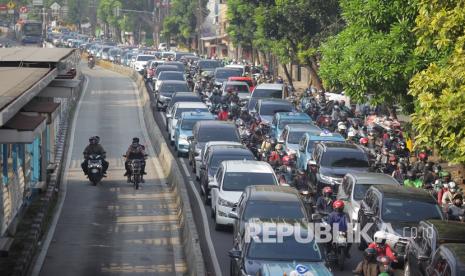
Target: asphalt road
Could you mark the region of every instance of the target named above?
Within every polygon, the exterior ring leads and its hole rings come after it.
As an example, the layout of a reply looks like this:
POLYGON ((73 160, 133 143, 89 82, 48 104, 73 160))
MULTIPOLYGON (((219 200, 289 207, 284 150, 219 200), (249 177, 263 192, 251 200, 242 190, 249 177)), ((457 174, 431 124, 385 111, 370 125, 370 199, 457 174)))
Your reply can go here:
POLYGON ((150 150, 146 168, 147 174, 140 190, 135 190, 132 185, 127 183, 124 175, 124 163, 122 155, 135 136, 140 137, 142 143, 148 139, 143 121, 141 120, 140 107, 133 82, 127 77, 97 67, 92 70, 85 68, 84 73, 89 77, 88 87, 81 100, 73 135, 70 142, 70 156, 64 176, 65 201, 59 211, 59 218, 57 224, 51 227, 52 238, 39 275, 45 276, 66 275, 181 275, 186 271, 185 260, 182 254, 174 197, 167 187, 154 153, 150 150), (81 171, 82 153, 88 142, 88 137, 95 135, 101 136, 101 142, 107 152, 107 159, 110 163, 108 175, 98 186, 92 186, 81 171))
MULTIPOLYGON (((188 186, 188 190, 190 194, 191 204, 199 233, 201 239, 201 244, 202 250, 206 259, 211 255, 215 254, 221 269, 221 273, 225 276, 230 275, 230 260, 227 252, 232 249, 232 229, 226 229, 222 231, 216 231, 214 228, 214 222, 210 215, 211 207, 197 201, 195 193, 200 194, 200 187, 199 182, 195 180, 195 175, 192 171, 187 158, 178 158, 178 164, 182 167, 181 171, 183 172, 185 180, 188 186), (207 228, 214 247, 214 252, 208 249, 208 246, 204 236, 207 228), (205 219, 208 223, 208 225, 204 225, 205 219), (202 216, 202 213, 206 214, 206 218, 202 216), (200 211, 202 207, 204 211, 200 211)), ((352 271, 362 258, 362 253, 358 250, 358 246, 355 243, 350 250, 351 259, 346 260, 346 267, 344 271, 334 271, 334 275, 346 276, 347 275, 353 275, 352 271)), ((156 122, 163 131, 164 137, 168 144, 169 141, 168 134, 165 130, 165 119, 164 112, 159 112, 154 110, 155 118, 156 122)), ((213 261, 207 262, 207 268, 211 275, 218 275, 214 271, 213 261)), ((173 146, 171 148, 173 155, 176 156, 173 146)), ((151 85, 146 85, 149 91, 152 89, 151 85)))

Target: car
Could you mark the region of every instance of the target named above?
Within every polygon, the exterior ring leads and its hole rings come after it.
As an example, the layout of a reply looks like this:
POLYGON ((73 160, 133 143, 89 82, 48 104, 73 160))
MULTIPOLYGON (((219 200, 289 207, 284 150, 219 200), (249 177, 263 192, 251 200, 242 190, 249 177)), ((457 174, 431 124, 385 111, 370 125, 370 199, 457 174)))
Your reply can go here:
POLYGON ((205 154, 205 161, 201 164, 200 169, 200 180, 201 194, 204 196, 205 202, 208 206, 210 203, 210 190, 208 186, 209 182, 211 182, 218 169, 221 162, 228 160, 256 160, 252 152, 248 149, 244 147, 226 146, 216 146, 210 148, 205 154))
POLYGON ((349 219, 352 223, 356 223, 358 218, 358 214, 360 207, 360 203, 364 197, 367 190, 373 185, 393 185, 397 186, 401 185, 391 176, 386 174, 381 173, 365 172, 361 173, 353 172, 345 175, 342 181, 340 189, 338 189, 337 198, 345 202, 345 211, 348 215, 349 219))
POLYGON ((460 276, 465 275, 465 252, 464 250, 465 244, 443 244, 435 251, 433 256, 432 261, 426 270, 426 275, 437 276, 460 276))
POLYGON ((188 137, 192 136, 192 131, 194 126, 196 122, 200 121, 215 120, 215 116, 209 112, 193 112, 187 113, 185 112, 181 114, 181 117, 178 121, 175 131, 175 151, 177 151, 177 156, 180 157, 184 155, 188 155, 189 147, 188 137))
MULTIPOLYGON (((163 72, 168 71, 173 72, 177 72, 177 67, 169 65, 165 65, 163 62, 163 64, 156 67, 153 75, 152 79, 154 90, 154 92, 158 91, 159 87, 161 84, 162 83, 158 84, 158 76, 163 72)), ((186 91, 188 91, 187 89, 186 91)))
POLYGON ((345 138, 341 135, 337 133, 332 133, 327 130, 322 130, 318 132, 313 132, 313 131, 305 133, 303 135, 299 142, 299 145, 296 158, 297 158, 297 168, 301 170, 308 171, 309 160, 312 160, 313 150, 315 143, 323 141, 345 142, 345 138))
POLYGON ((256 86, 251 95, 247 108, 249 111, 254 108, 256 104, 259 99, 284 99, 284 85, 282 84, 277 84, 263 83, 256 86))
POLYGON ((163 64, 169 66, 175 66, 177 69, 175 71, 183 73, 185 72, 185 67, 184 63, 183 63, 179 61, 167 61, 163 64))
POLYGON ((315 144, 312 158, 309 162, 309 179, 316 191, 321 191, 323 187, 330 186, 337 193, 339 186, 342 182, 343 177, 348 173, 353 172, 368 172, 370 168, 367 155, 365 151, 357 145, 340 142, 319 142, 315 144))
POLYGON ((272 136, 278 139, 278 141, 281 136, 281 132, 282 133, 286 125, 291 124, 313 124, 313 122, 311 118, 308 114, 301 112, 276 112, 273 117, 271 124, 272 136))
POLYGON ((163 65, 164 61, 162 60, 149 60, 146 67, 146 79, 152 80, 153 82, 153 79, 156 79, 155 73, 158 66, 163 65))
POLYGON ((247 66, 242 64, 228 64, 230 65, 225 65, 225 68, 231 68, 236 69, 239 73, 240 71, 241 76, 245 75, 246 74, 246 70, 247 66))
POLYGON ((463 248, 465 248, 465 228, 463 222, 453 221, 431 220, 421 221, 416 229, 416 235, 410 238, 406 250, 405 275, 416 276, 427 275, 427 267, 432 262, 433 254, 441 245, 446 243, 451 244, 462 244, 463 248))
POLYGON ((158 91, 159 86, 164 82, 162 81, 171 80, 182 81, 186 81, 186 79, 183 73, 182 72, 174 71, 164 71, 164 69, 162 69, 156 77, 153 77, 154 83, 155 83, 154 90, 157 91, 158 91))
POLYGON ((248 84, 244 82, 234 81, 224 81, 222 86, 221 91, 222 96, 226 95, 229 91, 236 92, 241 100, 245 100, 246 99, 250 96, 248 84))
POLYGON ((215 86, 220 87, 222 86, 223 82, 227 80, 230 77, 237 76, 241 76, 241 74, 238 70, 233 68, 228 68, 223 67, 219 68, 216 68, 214 72, 213 81, 215 86))
POLYGON ((217 147, 222 147, 226 146, 232 148, 242 148, 246 149, 247 147, 243 144, 239 142, 235 141, 211 141, 209 142, 208 142, 202 147, 200 155, 200 163, 199 161, 200 166, 198 166, 195 171, 196 177, 200 179, 200 167, 205 164, 206 160, 206 154, 208 151, 213 149, 217 147))
POLYGON ((144 71, 145 66, 146 66, 148 61, 156 59, 154 55, 150 55, 140 54, 141 55, 137 55, 133 64, 133 68, 140 73, 144 71))
POLYGON ((285 100, 275 99, 261 99, 257 101, 257 102, 254 108, 250 112, 256 116, 257 116, 259 120, 263 123, 271 125, 274 114, 278 112, 294 112, 295 108, 292 103, 285 100))
POLYGON ((186 81, 163 81, 158 90, 155 94, 155 98, 156 102, 155 107, 158 110, 165 110, 169 103, 173 94, 177 92, 185 92, 189 91, 189 89, 186 81))
POLYGON ((297 124, 291 123, 293 124, 287 124, 282 132, 278 138, 278 142, 283 144, 284 151, 288 154, 296 154, 296 158, 299 150, 299 143, 302 137, 307 133, 317 135, 322 131, 318 126, 311 124, 297 124))
POLYGON ((172 97, 166 109, 166 117, 165 125, 167 132, 168 130, 168 120, 167 116, 171 114, 171 110, 174 105, 178 102, 202 102, 200 97, 198 95, 191 92, 175 92, 172 96, 172 97))
POLYGON ((240 143, 240 137, 237 129, 234 123, 222 121, 199 121, 194 125, 193 132, 193 136, 189 137, 188 139, 190 143, 189 146, 189 162, 192 167, 192 171, 196 173, 196 178, 200 178, 200 166, 202 149, 203 149, 206 143, 213 141, 230 141, 240 143))
MULTIPOLYGON (((425 220, 434 219, 443 220, 443 216, 442 211, 435 200, 428 191, 422 189, 393 185, 374 185, 369 188, 361 202, 357 220, 359 224, 360 229, 365 229, 366 236, 373 237, 377 231, 390 231, 387 241, 397 255, 400 264, 404 263, 406 246, 413 228, 417 228, 420 221, 425 220), (371 223, 371 227, 364 227, 369 223, 371 223)), ((368 245, 369 240, 366 241, 363 234, 360 240, 359 249, 364 250, 368 245)))
POLYGON ((252 92, 255 87, 255 85, 253 79, 250 77, 230 77, 229 76, 228 81, 232 81, 245 82, 249 87, 250 94, 252 92))
POLYGON ((239 241, 245 229, 246 223, 253 219, 266 219, 266 220, 275 218, 286 219, 293 219, 303 221, 310 221, 309 214, 309 210, 306 210, 299 193, 295 188, 283 186, 257 185, 247 186, 244 191, 239 200, 237 206, 232 209, 228 216, 234 219, 233 230, 233 241, 239 241))
POLYGON ((216 68, 221 67, 222 67, 221 62, 218 60, 204 59, 200 59, 199 61, 198 59, 196 66, 198 70, 199 76, 202 72, 206 71, 210 71, 213 72, 216 68))
POLYGON ((171 109, 170 113, 166 114, 167 120, 167 124, 170 141, 171 144, 174 145, 174 141, 175 128, 179 119, 184 112, 209 112, 209 110, 205 103, 201 102, 177 102, 171 109))
MULTIPOLYGON (((333 274, 326 267, 322 251, 314 239, 306 239, 303 241, 298 241, 294 235, 286 236, 282 238, 278 238, 274 235, 270 234, 269 242, 262 242, 264 235, 261 230, 260 233, 249 238, 242 238, 228 253, 231 260, 230 267, 230 276, 255 275, 269 276, 280 275, 309 275, 328 276, 333 274), (305 274, 306 271, 311 272, 305 274), (297 274, 296 270, 300 271, 297 274)), ((277 229, 285 229, 298 226, 302 236, 312 235, 307 223, 297 220, 287 220, 283 219, 278 221, 273 220, 260 220, 248 224, 247 227, 251 229, 243 232, 258 232, 253 229, 260 229, 267 225, 271 224, 277 229)))
POLYGON ((233 210, 232 209, 237 203, 245 188, 252 185, 279 185, 277 178, 273 169, 267 162, 260 161, 240 160, 222 161, 212 180, 208 185, 210 190, 212 207, 211 212, 216 230, 220 229, 224 226, 232 226, 235 220, 227 215, 233 210))

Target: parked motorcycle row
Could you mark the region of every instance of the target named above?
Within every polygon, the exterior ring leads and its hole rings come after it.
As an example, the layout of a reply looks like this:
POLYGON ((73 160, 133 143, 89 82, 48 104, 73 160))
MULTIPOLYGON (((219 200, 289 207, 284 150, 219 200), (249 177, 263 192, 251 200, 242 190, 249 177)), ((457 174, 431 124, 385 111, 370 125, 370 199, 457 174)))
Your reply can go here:
POLYGON ((359 275, 392 275, 402 269, 406 275, 460 275, 459 259, 465 242, 463 219, 464 213, 462 193, 449 172, 429 160, 430 153, 426 150, 412 152, 411 144, 391 108, 350 103, 350 99, 340 94, 326 93, 311 87, 299 95, 278 76, 275 80, 263 66, 253 66, 244 62, 232 62, 228 64, 221 60, 201 58, 192 53, 151 51, 132 49, 123 54, 121 64, 132 68, 143 75, 150 91, 155 109, 163 113, 170 142, 179 156, 187 156, 206 205, 210 205, 216 230, 232 229, 233 237, 232 249, 229 253, 231 264, 230 275, 279 275, 312 271, 316 275, 328 275, 341 270, 350 270, 359 275), (280 243, 258 243, 245 240, 244 235, 251 223, 260 224, 272 222, 278 225, 295 225, 304 222, 333 223, 336 216, 342 218, 342 230, 328 242, 302 245, 293 239, 285 239, 280 243), (352 244, 349 240, 347 227, 359 224, 361 229, 369 223, 368 238, 362 236, 360 242, 354 245, 364 252, 364 257, 356 268, 347 267, 346 261, 352 244), (436 231, 432 237, 428 231, 436 231), (448 255, 443 252, 455 252, 448 255))

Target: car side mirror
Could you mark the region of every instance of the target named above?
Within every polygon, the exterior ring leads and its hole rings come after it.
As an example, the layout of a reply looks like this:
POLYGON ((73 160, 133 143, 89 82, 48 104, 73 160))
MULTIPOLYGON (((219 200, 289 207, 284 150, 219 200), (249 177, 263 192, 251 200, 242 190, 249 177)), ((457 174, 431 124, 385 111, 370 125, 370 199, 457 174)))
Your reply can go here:
POLYGON ((375 215, 373 211, 365 209, 363 212, 365 216, 369 217, 373 217, 375 215))
POLYGON ((241 252, 242 251, 233 249, 228 252, 229 257, 235 259, 239 259, 241 256, 241 252))
POLYGON ((210 182, 209 184, 208 182, 208 187, 211 189, 217 189, 220 187, 218 185, 212 182, 210 182))
POLYGON ((312 221, 317 221, 322 219, 322 215, 318 213, 313 213, 311 216, 312 221))
POLYGON ((305 152, 305 148, 302 146, 300 146, 299 149, 300 152, 305 152))
POLYGON ((238 213, 233 211, 232 211, 228 213, 228 218, 237 219, 239 219, 238 213))
POLYGON ((172 114, 167 113, 165 114, 166 118, 172 118, 172 114))
POLYGON ((430 259, 430 257, 425 255, 419 255, 418 258, 418 260, 422 262, 429 261, 430 259))

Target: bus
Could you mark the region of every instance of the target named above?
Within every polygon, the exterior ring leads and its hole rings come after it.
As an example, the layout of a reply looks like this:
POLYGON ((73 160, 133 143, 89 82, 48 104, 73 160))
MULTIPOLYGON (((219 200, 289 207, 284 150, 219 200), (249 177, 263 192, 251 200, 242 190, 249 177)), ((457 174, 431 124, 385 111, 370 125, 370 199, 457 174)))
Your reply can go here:
POLYGON ((26 20, 16 24, 15 27, 16 40, 22 44, 22 45, 29 44, 37 44, 41 45, 43 41, 43 37, 42 22, 38 21, 26 20))

